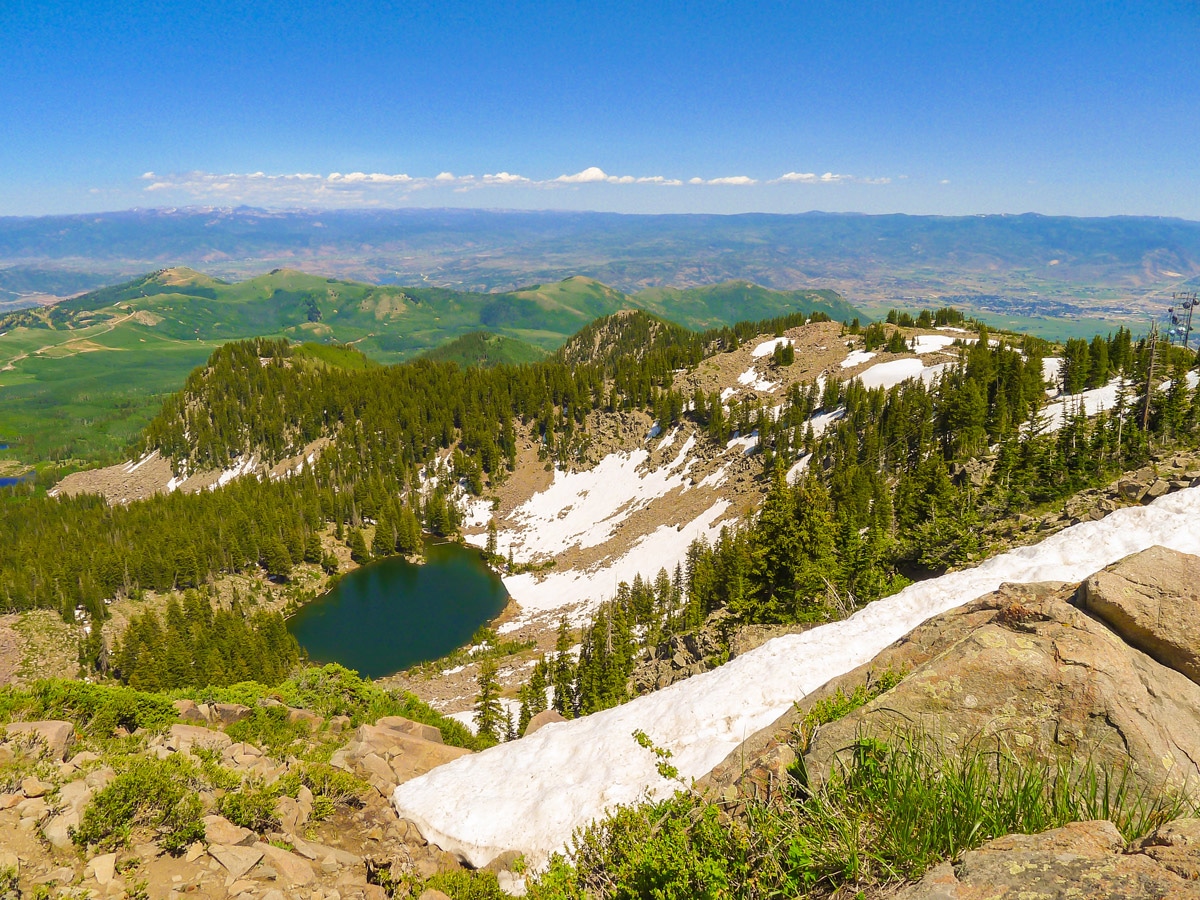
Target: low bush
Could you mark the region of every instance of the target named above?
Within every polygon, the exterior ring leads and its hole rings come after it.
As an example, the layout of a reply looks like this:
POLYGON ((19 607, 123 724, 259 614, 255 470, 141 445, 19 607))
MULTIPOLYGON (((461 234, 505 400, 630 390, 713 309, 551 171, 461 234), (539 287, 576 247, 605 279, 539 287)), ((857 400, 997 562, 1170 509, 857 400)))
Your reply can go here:
POLYGON ((0 690, 0 719, 11 721, 17 718, 36 719, 59 719, 73 722, 78 730, 100 737, 109 736, 119 726, 132 733, 139 728, 157 729, 177 720, 176 711, 170 699, 163 695, 143 692, 131 688, 62 679, 49 679, 35 682, 26 688, 5 687, 0 690))
POLYGON ((129 762, 129 767, 95 796, 85 809, 79 827, 72 831, 73 841, 82 848, 90 846, 112 851, 126 845, 134 827, 141 826, 149 829, 165 851, 177 854, 191 843, 204 838, 203 810, 194 786, 201 779, 195 765, 181 755, 176 754, 162 760, 151 757, 134 757, 129 762))

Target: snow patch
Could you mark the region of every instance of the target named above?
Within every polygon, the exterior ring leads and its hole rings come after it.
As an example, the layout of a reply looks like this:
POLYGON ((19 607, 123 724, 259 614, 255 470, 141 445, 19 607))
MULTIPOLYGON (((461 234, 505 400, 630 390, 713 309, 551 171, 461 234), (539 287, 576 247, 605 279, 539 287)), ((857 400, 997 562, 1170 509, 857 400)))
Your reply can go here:
POLYGON ((917 335, 914 339, 913 353, 922 354, 940 351, 953 344, 957 340, 961 339, 957 337, 945 335, 917 335))
POLYGON ((789 346, 794 343, 790 338, 784 337, 779 337, 759 344, 754 349, 751 354, 753 358, 758 359, 773 354, 776 348, 780 346, 789 346))
POLYGON ((254 471, 257 467, 258 458, 255 453, 242 458, 234 467, 223 470, 215 483, 209 485, 209 490, 214 490, 227 484, 236 478, 254 471))
POLYGON ((1072 395, 1062 395, 1060 399, 1048 404, 1040 410, 1037 419, 1036 432, 1056 431, 1062 428, 1066 421, 1074 415, 1081 405, 1087 417, 1094 416, 1101 412, 1115 408, 1122 383, 1124 384, 1127 403, 1136 400, 1135 386, 1130 382, 1117 379, 1102 387, 1072 395))
POLYGON ((882 387, 886 389, 912 378, 919 378, 927 384, 934 380, 949 364, 945 363, 927 366, 919 359, 907 358, 875 364, 857 377, 866 388, 882 387))
POLYGON ((704 776, 747 737, 770 725, 804 694, 866 662, 925 620, 998 588, 1002 582, 1077 581, 1130 554, 1158 543, 1186 553, 1200 554, 1200 531, 1191 526, 1200 514, 1200 489, 1192 488, 1162 497, 1149 506, 1121 509, 1102 520, 1075 525, 1034 546, 1016 549, 975 567, 916 584, 891 597, 873 603, 846 620, 775 639, 713 671, 698 675, 619 707, 568 722, 549 724, 529 737, 455 760, 396 788, 392 800, 400 816, 413 820, 426 838, 480 868, 506 849, 522 851, 534 869, 544 866, 550 853, 564 848, 574 829, 598 818, 614 806, 668 796, 677 786, 656 773, 655 757, 632 739, 634 729, 643 729, 655 744, 668 749, 683 781, 704 776))
MULTIPOLYGON (((611 562, 601 563, 586 570, 552 571, 541 578, 531 573, 502 578, 508 593, 524 610, 535 613, 551 611, 570 606, 580 606, 581 615, 591 611, 614 594, 620 581, 631 582, 636 575, 654 574, 662 567, 670 568, 683 559, 692 541, 702 537, 711 541, 721 530, 715 524, 729 507, 728 501, 719 500, 694 520, 681 526, 663 525, 641 538, 622 556, 611 562)), ((514 630, 525 624, 519 620, 500 626, 501 633, 514 630)))
POLYGON ((754 450, 758 445, 759 438, 757 431, 745 436, 734 437, 727 442, 726 454, 736 448, 741 448, 741 455, 748 456, 752 454, 754 450))
POLYGON ((874 358, 877 354, 873 351, 855 350, 850 353, 847 356, 841 363, 841 368, 851 368, 864 363, 874 358))

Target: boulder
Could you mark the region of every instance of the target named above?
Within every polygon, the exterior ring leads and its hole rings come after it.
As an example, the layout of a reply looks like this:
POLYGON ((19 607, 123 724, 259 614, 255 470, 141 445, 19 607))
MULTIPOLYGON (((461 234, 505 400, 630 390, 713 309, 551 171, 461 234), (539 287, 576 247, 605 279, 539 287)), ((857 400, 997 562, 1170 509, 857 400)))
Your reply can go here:
POLYGON ((958 864, 944 863, 929 871, 920 882, 898 893, 897 900, 979 900, 1004 897, 1019 898, 1125 898, 1135 900, 1200 898, 1200 883, 1185 879, 1146 853, 1124 853, 1124 841, 1114 825, 1106 820, 1074 823, 1036 835, 1009 835, 986 843, 978 849, 964 853, 958 864))
POLYGON ((78 827, 82 819, 83 812, 95 792, 95 788, 87 780, 81 779, 66 784, 61 788, 55 814, 46 821, 42 828, 42 834, 51 845, 61 850, 72 849, 71 829, 78 827))
POLYGON ((288 708, 286 715, 287 721, 290 724, 304 723, 313 733, 319 730, 324 722, 323 717, 306 709, 288 708))
POLYGON ((231 846, 214 844, 209 847, 208 853, 215 859, 228 871, 230 879, 237 879, 247 872, 264 857, 263 848, 268 845, 258 844, 251 846, 231 846))
POLYGON ((390 716, 381 718, 375 722, 376 727, 387 728, 424 740, 436 743, 443 743, 443 738, 439 729, 431 725, 416 722, 400 716, 390 716))
POLYGON ((376 724, 359 726, 348 744, 331 759, 331 763, 342 766, 362 776, 386 797, 395 786, 470 752, 465 749, 442 744, 440 732, 436 741, 413 735, 428 734, 430 727, 398 717, 387 717, 376 724))
POLYGON ((1027 757, 1046 760, 1068 757, 1130 767, 1137 778, 1148 786, 1196 784, 1200 776, 1200 686, 1129 645, 1101 623, 1068 602, 1074 593, 1070 587, 1043 596, 1003 587, 999 591, 929 621, 922 629, 945 628, 962 636, 940 654, 913 669, 899 685, 841 719, 818 728, 805 755, 809 776, 819 780, 862 732, 888 741, 898 732, 918 729, 951 752, 978 741, 984 747, 999 745, 1027 757), (954 623, 983 613, 990 617, 964 633, 954 623))
POLYGON ((307 860, 300 856, 278 847, 263 843, 257 843, 253 849, 261 851, 263 863, 276 870, 278 880, 290 886, 303 885, 312 882, 316 876, 312 864, 307 860))
POLYGON ((243 705, 226 703, 218 703, 211 706, 211 721, 221 727, 226 727, 249 717, 252 709, 243 705))
POLYGON ((117 853, 108 853, 93 858, 87 865, 87 869, 100 886, 107 886, 115 876, 115 872, 117 853))
POLYGON ((1078 605, 1104 622, 1127 643, 1143 651, 1161 663, 1182 673, 1200 684, 1200 558, 1156 546, 1125 558, 1086 579, 1075 596, 1078 605))
POLYGON ((818 729, 804 758, 810 775, 819 779, 862 731, 884 739, 916 727, 951 752, 977 741, 1046 760, 1071 756, 1126 766, 1131 762, 1138 778, 1152 786, 1195 784, 1200 777, 1200 685, 1125 643, 1116 634, 1069 602, 1075 592, 1069 587, 1048 593, 1026 586, 1004 586, 997 592, 930 620, 921 629, 946 629, 961 636, 943 652, 913 669, 898 686, 850 714, 818 729), (973 618, 977 625, 965 631, 954 623, 973 618))
POLYGON ((254 832, 242 827, 235 825, 222 816, 213 814, 203 817, 206 831, 205 838, 210 844, 232 846, 248 846, 253 844, 257 838, 254 832))
POLYGON ((308 814, 301 806, 296 799, 286 795, 281 797, 276 801, 275 814, 279 820, 282 830, 288 834, 297 834, 308 820, 308 814))
POLYGON ((208 722, 208 708, 197 705, 193 700, 187 699, 178 699, 173 702, 179 718, 187 722, 199 724, 204 724, 208 722))
POLYGON ((552 709, 548 709, 538 713, 531 718, 527 726, 524 736, 529 736, 544 726, 554 722, 562 722, 567 720, 556 710, 552 709))
POLYGON ((1182 818, 1166 824, 1142 841, 1142 852, 1172 872, 1190 881, 1200 880, 1200 819, 1192 818, 1182 818))
POLYGON ((231 738, 223 732, 199 726, 182 724, 175 724, 170 727, 165 745, 170 749, 181 752, 195 746, 204 748, 222 750, 233 743, 231 738))
POLYGON ((74 742, 75 737, 74 726, 70 722, 54 720, 44 721, 14 722, 4 726, 6 738, 10 740, 16 739, 33 740, 42 744, 47 755, 59 762, 65 760, 67 752, 74 742))

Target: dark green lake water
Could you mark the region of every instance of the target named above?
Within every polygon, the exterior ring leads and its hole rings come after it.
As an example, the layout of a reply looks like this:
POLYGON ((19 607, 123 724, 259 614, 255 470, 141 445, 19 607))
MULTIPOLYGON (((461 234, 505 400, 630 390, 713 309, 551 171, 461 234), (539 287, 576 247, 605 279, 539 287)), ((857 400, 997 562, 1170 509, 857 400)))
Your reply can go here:
POLYGON ((288 621, 288 627, 314 663, 337 662, 372 678, 392 674, 419 662, 437 659, 468 642, 477 629, 501 613, 509 597, 499 577, 485 566, 477 550, 449 543, 426 545, 426 563, 417 566, 397 557, 368 564, 345 575, 329 593, 307 605, 288 621))

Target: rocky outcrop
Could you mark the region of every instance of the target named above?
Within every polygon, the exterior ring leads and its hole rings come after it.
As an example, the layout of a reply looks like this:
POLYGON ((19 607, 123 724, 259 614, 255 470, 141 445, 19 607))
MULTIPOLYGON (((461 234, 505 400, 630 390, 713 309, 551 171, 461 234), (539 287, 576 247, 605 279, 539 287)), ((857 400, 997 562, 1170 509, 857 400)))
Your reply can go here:
POLYGON ((470 752, 466 749, 444 745, 439 731, 435 728, 397 716, 380 718, 374 725, 360 725, 346 747, 332 754, 331 764, 360 776, 374 787, 383 797, 389 797, 396 786, 470 752))
POLYGON ((834 758, 863 731, 885 738, 898 732, 919 729, 951 751, 978 741, 996 742, 1018 754, 1047 760, 1068 756, 1132 765, 1139 778, 1152 785, 1200 782, 1200 685, 1127 644, 1104 624, 1070 603, 1075 590, 1033 586, 1007 587, 935 620, 931 626, 987 611, 990 616, 934 658, 914 668, 898 686, 851 714, 818 730, 806 755, 810 774, 827 771, 834 758))
POLYGON ((978 849, 964 853, 959 863, 946 862, 934 868, 917 884, 899 893, 897 900, 989 900, 1000 898, 1027 900, 1125 898, 1132 900, 1159 900, 1163 898, 1200 898, 1200 884, 1191 873, 1200 869, 1200 846, 1193 841, 1200 820, 1185 819, 1167 824, 1130 853, 1125 851, 1125 841, 1112 823, 1105 821, 1078 822, 1036 835, 1010 835, 986 843, 978 849))
POLYGON ((1159 547, 1155 547, 1122 560, 1085 580, 1077 593, 1078 605, 1101 620, 1128 644, 1141 650, 1163 664, 1200 683, 1200 558, 1159 547))

